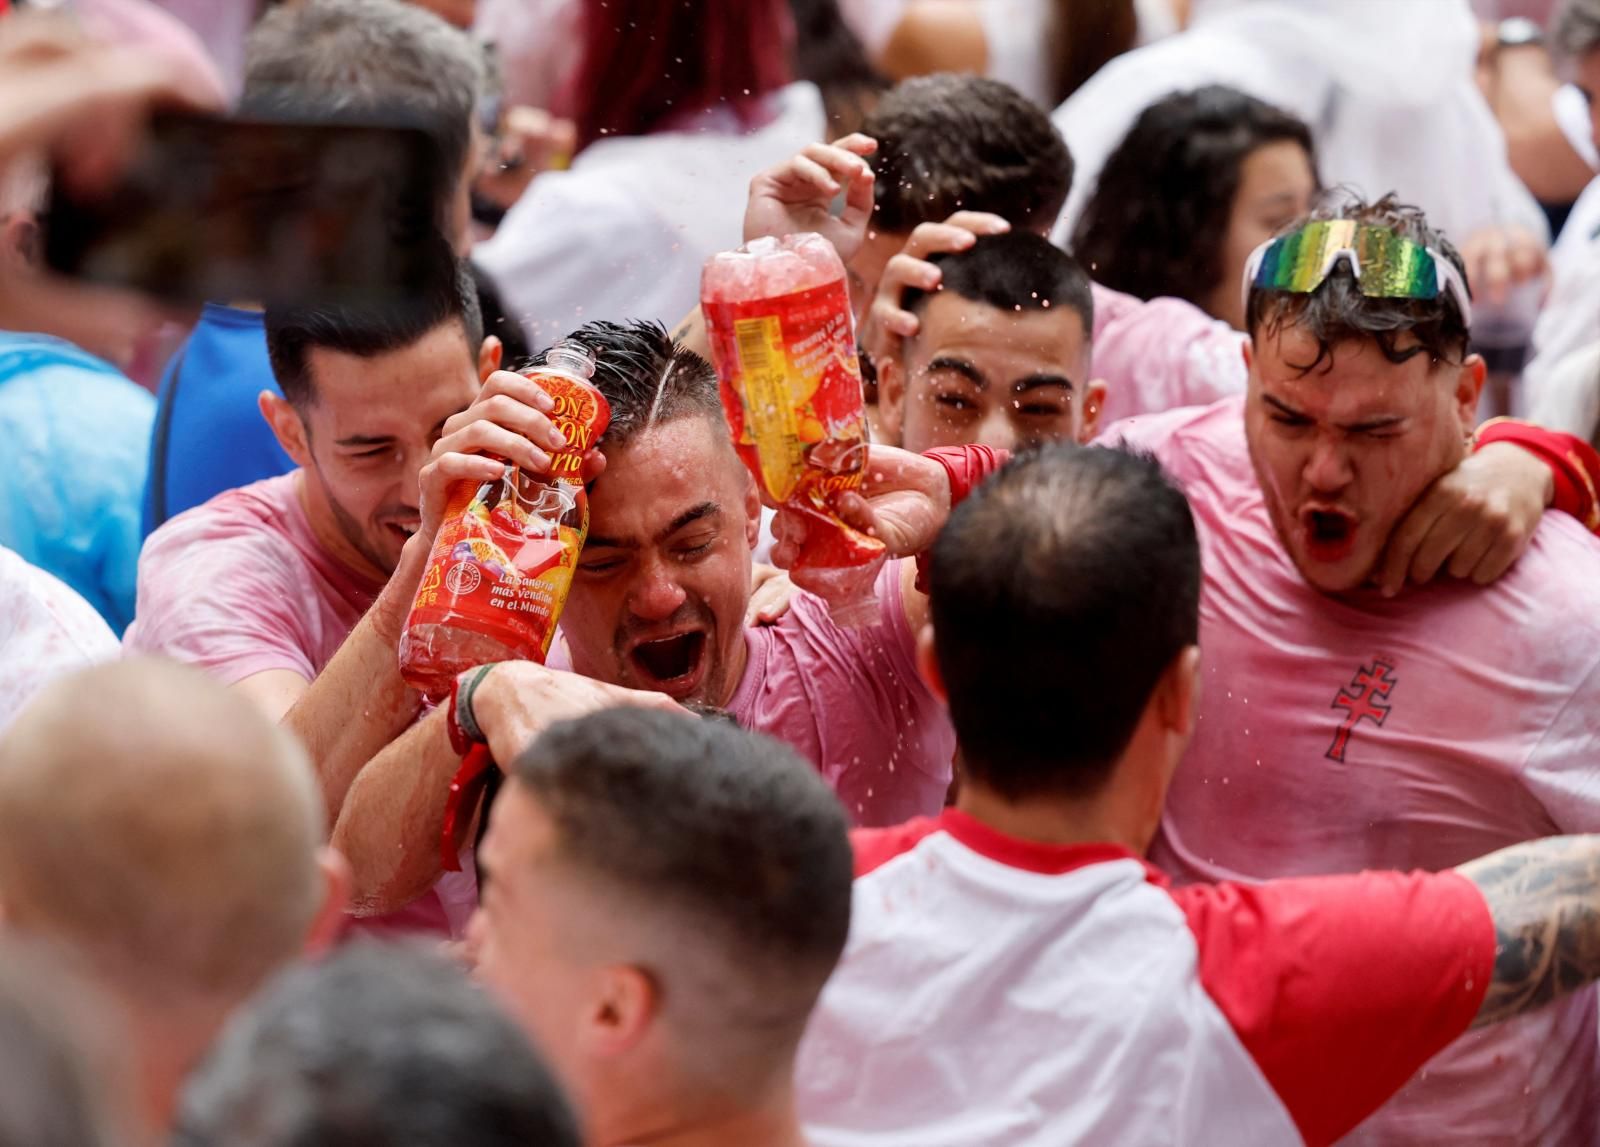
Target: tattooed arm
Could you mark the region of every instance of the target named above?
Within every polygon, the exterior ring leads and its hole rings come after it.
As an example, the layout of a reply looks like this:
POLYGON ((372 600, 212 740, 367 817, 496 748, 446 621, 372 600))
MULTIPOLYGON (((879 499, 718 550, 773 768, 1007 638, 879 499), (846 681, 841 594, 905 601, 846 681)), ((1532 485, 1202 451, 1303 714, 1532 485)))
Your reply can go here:
POLYGON ((1472 1027, 1479 1027, 1530 1011, 1600 978, 1600 835, 1554 837, 1511 847, 1461 866, 1457 871, 1478 887, 1489 906, 1496 932, 1496 952, 1493 977, 1472 1027))

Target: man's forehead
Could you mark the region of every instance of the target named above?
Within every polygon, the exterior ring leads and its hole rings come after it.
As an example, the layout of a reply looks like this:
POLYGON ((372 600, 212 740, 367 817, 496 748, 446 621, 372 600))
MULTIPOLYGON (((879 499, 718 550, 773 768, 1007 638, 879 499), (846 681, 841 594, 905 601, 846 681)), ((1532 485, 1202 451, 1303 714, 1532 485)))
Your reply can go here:
POLYGON ((616 537, 638 533, 648 536, 691 508, 708 501, 726 501, 745 473, 727 438, 726 424, 713 424, 711 418, 691 416, 639 432, 621 448, 609 449, 602 443, 607 464, 605 472, 593 483, 590 493, 592 534, 616 537))
POLYGON ((925 362, 950 352, 982 356, 1011 363, 1032 359, 1031 367, 1077 376, 1090 347, 1080 314, 1066 306, 1008 312, 980 301, 943 293, 929 300, 923 309, 922 330, 914 341, 916 357, 925 362))

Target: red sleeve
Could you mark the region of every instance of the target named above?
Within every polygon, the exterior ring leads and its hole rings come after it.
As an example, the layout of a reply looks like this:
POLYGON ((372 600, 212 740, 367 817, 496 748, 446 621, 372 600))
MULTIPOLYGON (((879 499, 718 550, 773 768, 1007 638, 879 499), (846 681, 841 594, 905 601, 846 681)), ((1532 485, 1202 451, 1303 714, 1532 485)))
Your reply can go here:
POLYGON ((1476 886, 1457 873, 1378 873, 1275 881, 1262 885, 1195 885, 1172 891, 1198 943, 1200 980, 1290 1113, 1308 1145, 1332 1143, 1373 1112, 1433 1056, 1469 1028, 1481 1005, 1493 971, 1495 932, 1488 907, 1476 886))
POLYGON ((1536 455, 1551 469, 1555 487, 1551 508, 1563 511, 1578 519, 1590 531, 1600 533, 1600 454, 1588 443, 1574 435, 1546 429, 1530 423, 1499 417, 1485 423, 1477 430, 1474 451, 1497 442, 1512 443, 1536 455))

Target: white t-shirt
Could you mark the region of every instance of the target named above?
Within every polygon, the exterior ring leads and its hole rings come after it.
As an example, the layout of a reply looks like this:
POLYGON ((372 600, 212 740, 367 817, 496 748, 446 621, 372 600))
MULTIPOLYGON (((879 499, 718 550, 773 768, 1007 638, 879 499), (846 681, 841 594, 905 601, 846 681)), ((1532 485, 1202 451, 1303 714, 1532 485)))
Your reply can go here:
POLYGON ((1588 439, 1593 433, 1593 425, 1584 428, 1558 416, 1568 406, 1549 392, 1560 385, 1553 377, 1566 358, 1600 340, 1600 177, 1595 178, 1576 201, 1550 254, 1551 286, 1533 331, 1534 358, 1525 367, 1522 378, 1523 398, 1529 418, 1551 427, 1576 433, 1588 439), (1544 422, 1554 411, 1558 420, 1544 422))
POLYGON ((476 248, 473 258, 494 278, 512 314, 522 322, 535 346, 548 345, 588 320, 654 319, 672 326, 698 305, 701 267, 709 255, 739 246, 751 177, 824 137, 827 126, 820 95, 814 86, 800 82, 773 94, 775 118, 754 133, 739 134, 727 112, 707 112, 690 129, 598 141, 582 152, 568 171, 548 172, 537 177, 490 238, 476 248))
POLYGON ((849 944, 811 1019, 797 1067, 798 1107, 814 1147, 1272 1147, 1299 1142, 1324 1145, 1360 1121, 1432 1054, 1466 1029, 1482 1003, 1494 957, 1495 933, 1482 893, 1460 875, 1372 873, 1328 879, 1173 888, 1140 858, 1113 844, 1050 846, 1007 837, 956 809, 888 831, 854 833, 857 872, 849 944))
POLYGON ((118 657, 118 639, 93 607, 57 578, 31 565, 9 549, 0 546, 0 733, 39 691, 58 677, 118 657))

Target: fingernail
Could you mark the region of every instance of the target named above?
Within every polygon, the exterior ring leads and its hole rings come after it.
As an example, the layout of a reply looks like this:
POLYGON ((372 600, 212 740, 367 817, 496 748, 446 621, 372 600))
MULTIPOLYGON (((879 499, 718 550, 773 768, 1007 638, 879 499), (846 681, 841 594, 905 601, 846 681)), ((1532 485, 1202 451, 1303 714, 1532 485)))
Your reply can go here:
POLYGON ((546 472, 550 469, 552 461, 551 456, 539 449, 534 448, 529 451, 530 468, 537 472, 546 472))
POLYGON ((558 426, 552 426, 550 436, 555 448, 560 449, 568 446, 568 440, 558 426))
POLYGON ((536 408, 545 413, 551 413, 555 408, 555 402, 552 396, 550 395, 541 388, 535 390, 534 404, 536 408))

